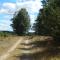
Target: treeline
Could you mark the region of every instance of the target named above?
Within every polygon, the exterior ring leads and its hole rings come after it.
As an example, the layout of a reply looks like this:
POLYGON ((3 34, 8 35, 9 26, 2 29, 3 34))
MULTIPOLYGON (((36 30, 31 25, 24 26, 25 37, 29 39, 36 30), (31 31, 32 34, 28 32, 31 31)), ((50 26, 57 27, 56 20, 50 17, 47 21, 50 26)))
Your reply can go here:
POLYGON ((15 33, 11 31, 0 31, 0 37, 7 37, 11 35, 15 35, 15 33))
POLYGON ((39 10, 39 13, 36 20, 36 24, 35 22, 33 29, 34 27, 35 33, 35 34, 40 35, 49 35, 55 37, 60 37, 60 0, 43 0, 42 2, 43 8, 39 10))
MULTIPOLYGON (((42 6, 43 8, 39 10, 39 13, 36 20, 35 19, 36 23, 34 23, 33 28, 35 32, 33 33, 36 35, 47 35, 52 36, 59 39, 60 35, 60 0, 42 0, 42 6)), ((25 35, 29 33, 30 25, 30 18, 28 13, 26 9, 24 8, 21 9, 17 12, 16 12, 11 20, 12 20, 12 22, 11 26, 13 27, 13 31, 18 35, 25 35)))

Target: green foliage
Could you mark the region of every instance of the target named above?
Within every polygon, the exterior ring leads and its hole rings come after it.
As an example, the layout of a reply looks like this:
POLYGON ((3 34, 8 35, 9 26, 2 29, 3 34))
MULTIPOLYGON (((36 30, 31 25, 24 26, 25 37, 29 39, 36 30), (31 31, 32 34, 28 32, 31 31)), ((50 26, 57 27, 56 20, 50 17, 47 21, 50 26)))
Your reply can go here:
POLYGON ((30 25, 30 19, 28 13, 25 8, 23 8, 17 12, 12 19, 12 24, 13 22, 12 26, 14 31, 17 35, 23 35, 27 33, 29 29, 30 25))
POLYGON ((2 36, 6 37, 8 35, 2 32, 0 32, 0 36, 2 37, 2 36))
POLYGON ((36 20, 36 23, 34 25, 34 29, 36 34, 41 35, 50 35, 55 37, 59 37, 58 36, 60 37, 60 11, 59 12, 60 8, 60 3, 59 5, 60 1, 59 3, 60 0, 46 0, 44 2, 46 1, 47 3, 45 5, 43 4, 44 7, 41 9, 40 10, 36 20))
POLYGON ((14 34, 13 33, 13 32, 4 31, 0 31, 0 37, 7 37, 14 34))

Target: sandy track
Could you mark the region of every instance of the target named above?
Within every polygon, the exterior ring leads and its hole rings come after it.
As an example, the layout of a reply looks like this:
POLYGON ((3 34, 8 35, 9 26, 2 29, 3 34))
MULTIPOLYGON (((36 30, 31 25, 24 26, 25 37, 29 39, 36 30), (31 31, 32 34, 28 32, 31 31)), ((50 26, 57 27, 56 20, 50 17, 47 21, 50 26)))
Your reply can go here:
POLYGON ((21 37, 18 41, 17 39, 17 42, 13 44, 13 46, 9 48, 7 52, 6 52, 2 55, 0 56, 0 60, 5 60, 11 55, 11 51, 12 53, 20 43, 22 40, 22 39, 21 37))

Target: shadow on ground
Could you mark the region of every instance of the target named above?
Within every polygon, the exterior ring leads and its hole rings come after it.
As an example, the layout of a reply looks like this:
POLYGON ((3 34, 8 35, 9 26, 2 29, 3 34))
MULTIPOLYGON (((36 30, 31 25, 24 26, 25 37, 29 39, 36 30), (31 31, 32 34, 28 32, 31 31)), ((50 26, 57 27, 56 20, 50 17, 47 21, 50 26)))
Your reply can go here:
MULTIPOLYGON (((40 53, 42 52, 38 53, 29 55, 31 54, 26 54, 28 55, 24 54, 23 55, 18 57, 18 60, 56 60, 55 58, 59 56, 60 57, 60 54, 60 49, 56 48, 52 49, 51 49, 47 51, 40 53)), ((57 59, 58 60, 60 60, 60 59, 59 57, 59 59, 57 59)))

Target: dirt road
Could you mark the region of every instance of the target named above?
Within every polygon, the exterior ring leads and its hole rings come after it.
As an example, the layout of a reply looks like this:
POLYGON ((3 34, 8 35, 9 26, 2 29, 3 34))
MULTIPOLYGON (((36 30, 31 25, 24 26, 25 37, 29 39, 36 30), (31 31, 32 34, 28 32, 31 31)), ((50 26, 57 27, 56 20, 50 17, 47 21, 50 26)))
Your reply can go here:
POLYGON ((22 40, 22 39, 21 37, 18 41, 17 39, 17 42, 13 44, 14 45, 10 47, 7 52, 6 52, 0 56, 0 60, 5 60, 11 55, 11 51, 12 52, 16 49, 17 45, 19 45, 22 40))

